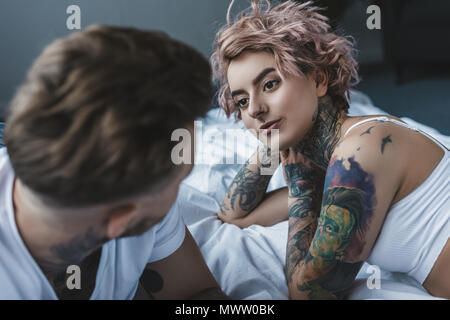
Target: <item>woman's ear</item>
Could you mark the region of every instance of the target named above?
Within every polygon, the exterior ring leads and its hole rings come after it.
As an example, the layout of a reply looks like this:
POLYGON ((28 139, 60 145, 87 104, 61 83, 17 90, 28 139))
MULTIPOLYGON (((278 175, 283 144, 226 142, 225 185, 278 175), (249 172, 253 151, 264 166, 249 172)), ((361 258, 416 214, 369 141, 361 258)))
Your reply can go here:
POLYGON ((106 212, 107 221, 106 224, 106 231, 108 239, 112 239, 117 238, 126 231, 128 225, 130 221, 134 216, 137 211, 136 205, 131 203, 128 203, 119 205, 113 207, 106 212))
POLYGON ((319 98, 325 96, 327 92, 328 86, 328 76, 327 72, 323 71, 319 71, 315 73, 315 77, 314 77, 316 84, 316 89, 317 97, 319 98))

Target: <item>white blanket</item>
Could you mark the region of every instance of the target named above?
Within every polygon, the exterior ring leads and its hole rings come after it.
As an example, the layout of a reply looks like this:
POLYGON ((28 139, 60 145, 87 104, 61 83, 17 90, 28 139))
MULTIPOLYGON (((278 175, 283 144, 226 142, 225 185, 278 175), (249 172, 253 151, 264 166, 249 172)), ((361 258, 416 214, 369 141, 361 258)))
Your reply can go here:
MULTIPOLYGON (((235 122, 233 118, 227 119, 221 109, 212 109, 197 127, 196 136, 196 164, 192 172, 183 183, 180 192, 183 216, 186 224, 196 241, 210 269, 226 294, 233 299, 288 299, 288 292, 284 272, 288 224, 284 221, 270 227, 255 225, 242 229, 234 225, 223 223, 217 219, 216 214, 228 188, 238 170, 256 148, 258 141, 244 129, 242 122, 235 122)), ((348 299, 433 299, 418 282, 404 274, 381 271, 381 279, 378 288, 374 279, 376 273, 369 269, 370 265, 365 263, 358 275, 348 299)), ((362 93, 353 91, 349 114, 353 116, 360 115, 376 115, 387 113, 373 105, 369 98, 362 93)), ((450 137, 442 135, 432 128, 423 125, 408 118, 401 118, 432 135, 446 145, 450 147, 450 137)), ((286 186, 279 166, 270 182, 268 191, 286 186)))

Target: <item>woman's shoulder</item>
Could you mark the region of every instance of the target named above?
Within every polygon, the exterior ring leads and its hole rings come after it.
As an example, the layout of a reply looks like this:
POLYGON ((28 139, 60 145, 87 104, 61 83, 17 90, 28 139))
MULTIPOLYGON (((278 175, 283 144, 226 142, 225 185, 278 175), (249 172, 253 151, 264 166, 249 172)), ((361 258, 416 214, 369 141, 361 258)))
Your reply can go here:
MULTIPOLYGON (((387 120, 388 119, 404 122, 393 116, 374 116, 349 117, 345 120, 341 128, 341 135, 337 149, 345 147, 346 148, 360 147, 364 146, 370 149, 377 148, 383 155, 390 142, 393 143, 392 139, 394 135, 396 136, 399 134, 398 129, 405 129, 404 127, 397 125, 391 121, 387 120)), ((404 137, 396 137, 400 139, 404 137)))
POLYGON ((400 157, 410 153, 412 144, 407 142, 411 139, 410 129, 398 124, 407 124, 396 116, 378 115, 370 115, 372 116, 350 117, 345 120, 341 128, 341 135, 338 146, 345 149, 356 147, 357 151, 361 151, 364 146, 365 151, 372 150, 374 155, 385 156, 391 156, 400 157))
POLYGON ((406 123, 397 117, 389 115, 369 115, 365 116, 348 117, 344 122, 341 129, 341 137, 353 136, 357 135, 362 136, 366 135, 370 136, 372 133, 372 129, 375 128, 400 127, 394 122, 400 122, 405 124, 406 123))
MULTIPOLYGON (((356 162, 363 168, 374 175, 380 174, 384 176, 388 173, 389 179, 399 180, 403 176, 405 167, 411 154, 411 145, 404 142, 408 135, 403 131, 398 130, 406 130, 402 126, 396 125, 386 120, 386 116, 369 116, 348 118, 343 124, 341 130, 342 132, 340 140, 331 156, 340 159, 352 159, 356 162)), ((402 121, 395 117, 388 116, 391 119, 402 121)))

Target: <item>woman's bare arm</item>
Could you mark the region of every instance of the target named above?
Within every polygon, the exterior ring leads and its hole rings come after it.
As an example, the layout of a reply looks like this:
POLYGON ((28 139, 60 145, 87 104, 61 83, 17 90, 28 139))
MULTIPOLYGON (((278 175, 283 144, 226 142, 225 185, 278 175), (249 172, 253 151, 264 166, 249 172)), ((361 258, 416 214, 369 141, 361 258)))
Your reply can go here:
POLYGON ((272 155, 269 148, 258 147, 257 151, 253 154, 237 174, 232 182, 218 213, 218 218, 225 222, 232 222, 238 219, 244 218, 260 204, 264 197, 272 175, 261 175, 261 167, 270 165, 271 161, 277 161, 280 154, 272 155))
POLYGON ((231 223, 243 228, 256 224, 267 227, 288 219, 289 214, 288 203, 288 189, 289 188, 285 187, 266 193, 263 199, 259 205, 252 211, 246 216, 242 218, 234 220, 231 223))

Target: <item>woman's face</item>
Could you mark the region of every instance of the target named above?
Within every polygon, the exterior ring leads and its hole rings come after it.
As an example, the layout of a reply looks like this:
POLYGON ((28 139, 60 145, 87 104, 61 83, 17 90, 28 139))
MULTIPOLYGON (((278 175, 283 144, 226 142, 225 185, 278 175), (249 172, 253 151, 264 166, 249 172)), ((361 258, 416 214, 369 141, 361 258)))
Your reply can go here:
POLYGON ((241 55, 231 61, 227 74, 228 81, 234 102, 241 112, 242 119, 247 129, 262 130, 268 137, 267 143, 270 147, 271 130, 279 129, 279 149, 284 150, 300 142, 313 125, 313 121, 318 105, 318 97, 325 95, 326 91, 326 85, 319 84, 317 87, 313 77, 291 76, 283 78, 276 66, 274 56, 267 52, 262 51, 256 52, 244 51, 241 55))

